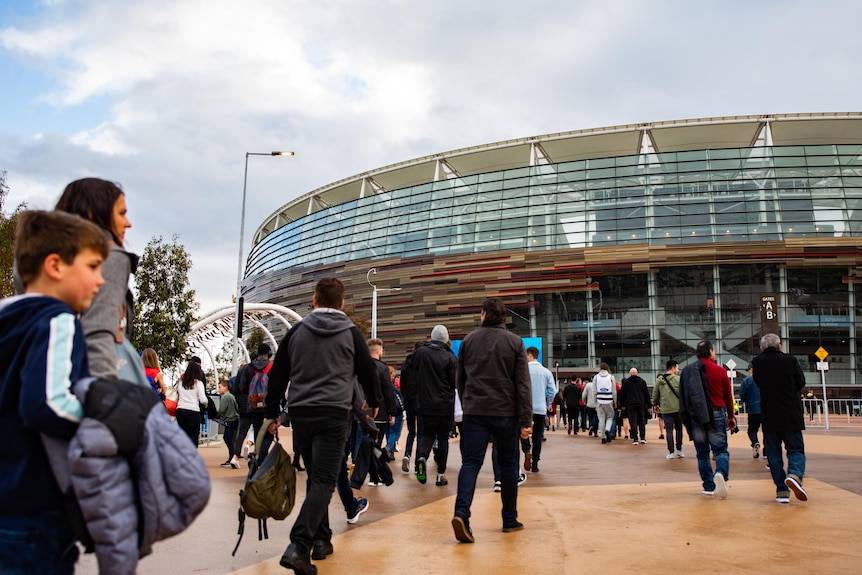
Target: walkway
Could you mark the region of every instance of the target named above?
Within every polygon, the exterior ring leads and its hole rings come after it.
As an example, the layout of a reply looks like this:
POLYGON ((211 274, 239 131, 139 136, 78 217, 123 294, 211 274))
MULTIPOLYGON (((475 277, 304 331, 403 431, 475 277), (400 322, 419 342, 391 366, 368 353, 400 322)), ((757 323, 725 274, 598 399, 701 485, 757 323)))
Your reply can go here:
MULTIPOLYGON (((544 573, 554 574, 659 573, 859 573, 862 562, 862 548, 853 543, 862 529, 862 434, 852 431, 814 429, 806 432, 808 503, 775 504, 774 488, 763 460, 753 460, 744 431, 730 438, 731 470, 727 500, 702 497, 692 443, 685 443, 686 460, 665 460, 666 448, 654 420, 648 427, 649 444, 634 446, 620 439, 607 447, 584 434, 569 436, 560 431, 548 433, 539 474, 531 474, 519 491, 519 518, 527 527, 518 533, 502 534, 498 495, 491 491, 492 475, 489 458, 480 476, 471 522, 476 544, 457 544, 450 526, 460 460, 455 443, 450 451, 449 486, 420 485, 413 476, 400 472, 400 461, 392 464, 396 482, 392 487, 363 487, 360 495, 368 498, 371 506, 355 525, 348 525, 336 495, 330 508, 335 553, 317 564, 320 574, 399 574, 413 571, 425 574, 544 573)), ((219 468, 227 452, 222 444, 200 449, 213 477, 213 493, 207 509, 185 533, 155 546, 155 553, 140 562, 140 575, 187 573, 266 575, 292 573, 277 564, 296 513, 283 522, 269 521, 269 541, 257 541, 256 521, 247 519, 245 536, 236 557, 229 555, 236 541, 238 493, 246 472, 219 468)), ((96 574, 95 561, 88 555, 79 563, 78 574, 96 574)), ((299 473, 298 502, 304 495, 304 474, 299 473)), ((285 429, 281 440, 290 447, 290 431, 285 429)))

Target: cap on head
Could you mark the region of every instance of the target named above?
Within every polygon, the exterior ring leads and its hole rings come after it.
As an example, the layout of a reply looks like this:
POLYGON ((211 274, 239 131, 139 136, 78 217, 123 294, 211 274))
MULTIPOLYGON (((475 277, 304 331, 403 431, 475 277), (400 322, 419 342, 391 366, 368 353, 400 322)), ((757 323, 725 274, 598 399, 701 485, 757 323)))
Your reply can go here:
POLYGON ((432 329, 431 336, 431 341, 439 341, 444 343, 449 341, 449 336, 448 331, 446 327, 442 325, 437 325, 432 329))

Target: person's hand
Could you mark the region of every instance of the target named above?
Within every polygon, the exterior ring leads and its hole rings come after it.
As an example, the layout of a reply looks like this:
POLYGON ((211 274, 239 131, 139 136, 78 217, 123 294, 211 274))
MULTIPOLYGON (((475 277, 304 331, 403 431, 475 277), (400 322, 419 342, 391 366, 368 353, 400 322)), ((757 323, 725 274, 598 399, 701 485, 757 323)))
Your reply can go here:
POLYGON ((528 427, 522 427, 520 430, 520 435, 521 439, 528 439, 532 431, 532 427, 530 426, 526 426, 528 427))
POLYGON ((395 424, 395 416, 390 416, 389 419, 389 425, 391 426, 395 424))
POLYGON ((274 436, 277 436, 278 429, 279 425, 277 421, 272 421, 274 422, 270 423, 267 429, 268 433, 269 433, 274 436))
POLYGON ((737 428, 737 424, 735 418, 732 416, 727 419, 727 429, 731 431, 733 431, 737 428))

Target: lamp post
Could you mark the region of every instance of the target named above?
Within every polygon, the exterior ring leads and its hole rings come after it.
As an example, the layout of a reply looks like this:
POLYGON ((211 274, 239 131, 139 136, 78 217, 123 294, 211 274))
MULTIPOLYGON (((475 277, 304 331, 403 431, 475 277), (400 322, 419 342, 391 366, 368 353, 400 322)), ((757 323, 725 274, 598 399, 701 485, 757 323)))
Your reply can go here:
POLYGON ((231 376, 236 376, 238 364, 239 340, 241 336, 243 308, 243 299, 241 295, 242 270, 243 266, 243 249, 247 183, 248 163, 249 156, 293 156, 295 152, 289 151, 273 151, 268 153, 246 152, 245 157, 245 161, 241 215, 241 220, 239 242, 239 249, 237 275, 235 321, 233 340, 232 365, 231 376))
POLYGON ((377 336, 377 305, 378 291, 400 291, 401 287, 389 288, 379 288, 370 281, 370 275, 377 275, 377 268, 372 268, 367 271, 366 278, 369 285, 373 288, 372 299, 371 337, 374 340, 377 336))

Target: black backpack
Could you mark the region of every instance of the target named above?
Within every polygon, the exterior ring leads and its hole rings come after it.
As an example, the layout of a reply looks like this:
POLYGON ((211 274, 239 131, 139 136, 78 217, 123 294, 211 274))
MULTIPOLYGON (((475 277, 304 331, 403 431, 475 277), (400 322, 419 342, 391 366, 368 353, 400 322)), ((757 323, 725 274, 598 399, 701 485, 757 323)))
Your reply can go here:
POLYGON ((258 520, 258 540, 268 539, 267 519, 283 520, 292 512, 296 498, 296 472, 291 463, 291 459, 279 442, 277 435, 268 452, 261 462, 258 458, 267 429, 274 420, 265 419, 258 435, 254 453, 250 453, 248 459, 248 472, 245 487, 239 491, 240 501, 238 533, 239 537, 231 556, 235 555, 244 534, 245 517, 248 516, 258 520))

